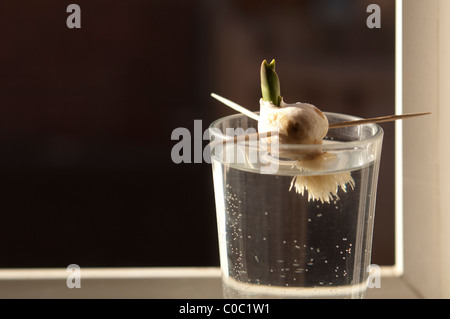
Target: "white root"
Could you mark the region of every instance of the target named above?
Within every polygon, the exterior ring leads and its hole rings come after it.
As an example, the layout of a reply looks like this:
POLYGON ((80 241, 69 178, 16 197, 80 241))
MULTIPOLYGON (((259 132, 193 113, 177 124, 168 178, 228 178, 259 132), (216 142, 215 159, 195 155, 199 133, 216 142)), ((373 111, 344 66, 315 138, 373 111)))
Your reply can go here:
POLYGON ((290 190, 294 187, 296 192, 304 197, 305 191, 308 191, 308 201, 319 201, 329 203, 333 200, 339 200, 338 191, 340 187, 345 192, 347 192, 347 184, 349 184, 353 191, 355 184, 350 172, 345 172, 341 173, 328 175, 308 176, 298 175, 294 177, 291 183, 290 190))
MULTIPOLYGON (((304 195, 306 190, 308 193, 308 201, 318 201, 330 203, 334 199, 339 200, 338 192, 340 187, 346 193, 348 184, 354 190, 355 184, 350 171, 345 171, 333 174, 315 175, 309 176, 305 174, 296 176, 292 180, 290 190, 294 188, 297 193, 304 195)), ((295 166, 301 171, 306 173, 321 170, 328 165, 329 162, 334 160, 336 157, 329 153, 322 153, 313 159, 307 160, 300 160, 296 161, 295 166)))

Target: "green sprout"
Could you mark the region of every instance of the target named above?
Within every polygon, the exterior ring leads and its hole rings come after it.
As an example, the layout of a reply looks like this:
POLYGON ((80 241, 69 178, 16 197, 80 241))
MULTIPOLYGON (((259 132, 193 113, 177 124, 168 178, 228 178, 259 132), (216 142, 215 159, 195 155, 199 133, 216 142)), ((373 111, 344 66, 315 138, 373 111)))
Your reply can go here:
POLYGON ((282 100, 280 93, 280 85, 278 76, 275 71, 275 59, 269 65, 265 59, 261 66, 261 85, 262 97, 264 101, 272 102, 274 105, 279 107, 282 100))

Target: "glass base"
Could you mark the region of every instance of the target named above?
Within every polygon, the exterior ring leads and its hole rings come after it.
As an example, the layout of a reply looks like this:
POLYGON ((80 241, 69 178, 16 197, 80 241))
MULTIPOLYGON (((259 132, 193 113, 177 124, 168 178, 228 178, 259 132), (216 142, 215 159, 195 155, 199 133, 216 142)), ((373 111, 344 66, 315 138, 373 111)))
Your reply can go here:
POLYGON ((327 287, 285 287, 266 285, 258 285, 239 282, 230 278, 223 278, 223 294, 225 299, 366 299, 367 283, 351 286, 327 287))

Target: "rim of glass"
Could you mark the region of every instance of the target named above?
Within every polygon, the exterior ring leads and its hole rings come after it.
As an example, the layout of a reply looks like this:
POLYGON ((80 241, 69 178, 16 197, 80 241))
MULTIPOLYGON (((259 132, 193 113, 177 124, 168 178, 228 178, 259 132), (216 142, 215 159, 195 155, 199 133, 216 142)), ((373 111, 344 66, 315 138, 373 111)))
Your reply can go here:
MULTIPOLYGON (((373 142, 383 137, 384 132, 381 126, 375 123, 370 123, 368 124, 357 125, 360 126, 365 127, 369 126, 374 133, 370 136, 362 140, 346 141, 327 140, 327 144, 279 144, 278 146, 280 150, 299 150, 324 149, 335 150, 353 148, 373 142)), ((239 113, 222 117, 214 121, 210 124, 209 129, 214 128, 221 122, 227 120, 231 120, 235 118, 244 118, 248 116, 239 113)), ((328 117, 327 115, 332 115, 342 117, 344 121, 361 120, 362 118, 342 113, 328 112, 322 112, 328 117)), ((223 132, 218 132, 214 130, 210 130, 211 137, 214 136, 222 140, 229 140, 231 136, 224 135, 223 132)), ((247 141, 229 141, 235 144, 245 144, 247 141)), ((341 128, 333 128, 333 130, 346 129, 346 127, 341 128)), ((259 112, 255 112, 255 114, 259 114, 259 112)))

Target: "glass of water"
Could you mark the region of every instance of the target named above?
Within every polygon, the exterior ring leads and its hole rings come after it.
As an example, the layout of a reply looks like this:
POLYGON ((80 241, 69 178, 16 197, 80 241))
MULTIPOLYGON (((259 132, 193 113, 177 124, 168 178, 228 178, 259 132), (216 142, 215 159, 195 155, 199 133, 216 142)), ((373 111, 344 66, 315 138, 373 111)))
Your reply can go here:
MULTIPOLYGON (((260 137, 255 141, 257 122, 243 115, 232 115, 216 121, 210 125, 211 152, 224 298, 365 298, 369 277, 377 183, 383 135, 383 129, 375 124, 330 129, 322 145, 279 145, 275 147, 260 137), (305 158, 316 158, 317 156, 325 158, 317 165, 302 166, 305 158), (248 132, 247 140, 233 137, 248 132)), ((330 123, 358 119, 351 116, 333 113, 325 113, 330 123)))

